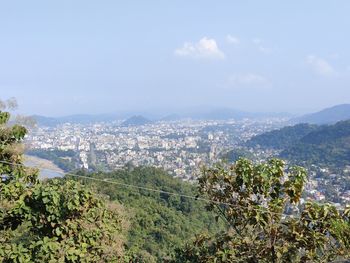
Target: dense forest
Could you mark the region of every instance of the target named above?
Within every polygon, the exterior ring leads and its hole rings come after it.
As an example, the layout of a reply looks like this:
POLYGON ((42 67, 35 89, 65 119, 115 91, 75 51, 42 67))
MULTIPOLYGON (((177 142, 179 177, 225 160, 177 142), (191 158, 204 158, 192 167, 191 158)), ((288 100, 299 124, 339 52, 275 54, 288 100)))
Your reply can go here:
POLYGON ((279 157, 296 164, 308 165, 313 164, 324 165, 330 167, 335 167, 340 168, 350 165, 350 120, 348 121, 342 121, 332 125, 325 125, 319 126, 307 124, 300 124, 279 129, 256 136, 249 140, 246 144, 249 147, 265 149, 274 149, 280 151, 279 157))
POLYGON ((271 131, 255 136, 246 142, 245 146, 254 148, 259 147, 261 148, 284 149, 294 145, 298 141, 311 132, 317 130, 319 126, 307 124, 299 124, 297 125, 284 127, 280 129, 271 131))
POLYGON ((307 164, 317 164, 340 169, 350 164, 350 121, 344 121, 328 126, 321 126, 316 130, 308 134, 295 143, 294 145, 285 149, 281 152, 280 157, 290 160, 294 163, 307 164))
POLYGON ((84 184, 89 186, 97 192, 106 196, 111 201, 116 201, 123 204, 132 214, 130 230, 128 234, 126 243, 127 249, 139 258, 149 262, 162 262, 171 256, 175 248, 180 246, 197 234, 202 233, 212 233, 225 229, 222 221, 215 221, 215 214, 205 210, 206 202, 164 193, 145 190, 133 187, 127 187, 126 184, 138 187, 142 187, 194 197, 198 194, 196 186, 172 177, 166 172, 160 169, 148 167, 135 167, 137 168, 125 169, 109 173, 95 173, 85 174, 81 172, 80 175, 103 180, 99 181, 84 179, 77 179, 84 184), (122 184, 117 186, 115 182, 122 184))

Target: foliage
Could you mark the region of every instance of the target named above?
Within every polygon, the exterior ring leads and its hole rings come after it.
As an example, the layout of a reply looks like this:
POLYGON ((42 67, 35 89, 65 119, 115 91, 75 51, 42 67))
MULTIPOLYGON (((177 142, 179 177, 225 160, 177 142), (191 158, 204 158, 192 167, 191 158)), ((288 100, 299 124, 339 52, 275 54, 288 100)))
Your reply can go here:
POLYGON ((306 171, 299 167, 293 167, 285 171, 284 162, 277 159, 273 159, 266 163, 256 165, 245 159, 241 159, 231 166, 220 166, 206 169, 198 184, 201 193, 213 201, 207 208, 216 212, 218 216, 224 219, 229 231, 220 232, 213 236, 203 235, 197 236, 193 244, 177 251, 177 256, 174 262, 329 262, 337 258, 345 258, 349 256, 350 238, 349 210, 341 212, 329 204, 320 205, 309 201, 300 207, 300 200, 306 178, 306 171), (286 215, 286 211, 300 211, 286 215))
POLYGON ((110 173, 105 173, 83 174, 96 179, 105 179, 106 182, 100 182, 88 180, 81 180, 86 185, 90 185, 97 191, 108 196, 111 200, 115 200, 121 203, 132 212, 131 225, 126 244, 129 251, 140 262, 163 262, 171 257, 174 252, 175 247, 179 247, 195 234, 205 231, 211 233, 215 232, 222 229, 222 222, 216 222, 214 218, 214 213, 205 211, 205 203, 188 198, 171 195, 163 193, 127 187, 125 185, 119 186, 108 181, 134 185, 148 188, 191 196, 197 195, 196 187, 191 184, 172 177, 163 170, 149 167, 139 167, 135 168, 118 170, 110 173))
POLYGON ((21 197, 2 219, 1 230, 22 228, 22 231, 15 231, 2 238, 2 250, 1 259, 16 262, 25 259, 29 262, 47 262, 51 261, 72 262, 95 262, 101 260, 105 261, 116 260, 122 256, 123 246, 121 235, 122 226, 120 214, 116 209, 106 208, 101 201, 94 196, 91 192, 84 190, 82 186, 72 181, 51 180, 46 183, 39 184, 21 197))
POLYGON ((1 176, 0 185, 0 261, 5 262, 94 262, 119 260, 123 255, 123 240, 122 233, 126 228, 123 222, 122 207, 114 205, 114 207, 106 206, 104 202, 90 191, 85 190, 83 186, 73 181, 55 180, 40 183, 37 179, 37 171, 26 168, 22 163, 21 143, 26 133, 26 129, 18 125, 7 126, 10 114, 6 112, 0 112, 0 172, 1 176))
POLYGON ((0 202, 6 199, 10 201, 18 199, 20 195, 24 192, 26 184, 33 184, 37 182, 37 174, 35 170, 27 168, 21 165, 23 159, 22 154, 23 147, 20 145, 27 131, 24 127, 18 125, 8 126, 7 125, 11 115, 7 112, 0 112, 0 178, 1 176, 0 185, 0 202), (17 164, 12 166, 11 163, 17 164))

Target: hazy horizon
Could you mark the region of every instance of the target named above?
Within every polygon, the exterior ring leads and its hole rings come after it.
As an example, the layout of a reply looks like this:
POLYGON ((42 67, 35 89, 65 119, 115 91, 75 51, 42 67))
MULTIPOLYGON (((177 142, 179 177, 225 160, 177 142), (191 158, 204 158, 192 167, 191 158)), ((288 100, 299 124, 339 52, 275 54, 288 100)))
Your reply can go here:
MULTIPOLYGON (((237 114, 254 114, 251 116, 262 117, 283 117, 292 118, 304 116, 311 114, 320 112, 326 109, 332 108, 335 106, 346 105, 350 105, 350 104, 338 104, 336 105, 332 105, 328 107, 311 110, 289 111, 247 111, 239 109, 226 107, 203 106, 175 109, 139 109, 123 110, 111 112, 69 112, 66 114, 60 114, 56 115, 25 112, 21 109, 20 105, 16 109, 12 110, 15 113, 23 114, 27 116, 39 116, 51 118, 80 117, 78 115, 84 116, 99 117, 116 117, 120 120, 129 118, 135 116, 141 116, 153 120, 157 120, 168 117, 172 117, 202 119, 202 118, 207 119, 207 114, 214 114, 216 116, 220 116, 220 112, 225 115, 229 113, 234 115, 234 111, 237 114)), ((227 116, 222 118, 227 119, 227 116)), ((221 117, 214 117, 219 118, 221 117)))
MULTIPOLYGON (((229 107, 231 106, 197 105, 192 106, 177 108, 138 108, 136 107, 128 109, 113 110, 107 111, 89 110, 81 111, 78 109, 70 111, 65 111, 61 113, 50 112, 40 111, 34 111, 23 109, 23 103, 15 97, 8 97, 0 99, 4 100, 13 98, 17 101, 18 107, 12 111, 22 114, 27 115, 34 115, 57 118, 78 115, 117 115, 130 116, 134 115, 157 116, 165 116, 174 114, 177 115, 182 115, 198 113, 205 113, 218 110, 230 110, 240 112, 252 113, 273 114, 282 114, 298 116, 314 113, 330 108, 341 105, 350 103, 342 103, 310 108, 298 108, 286 110, 258 110, 246 110, 241 108, 229 107)), ((92 107, 94 106, 92 103, 92 107)))
POLYGON ((17 97, 20 112, 55 117, 76 114, 100 114, 105 113, 159 111, 174 113, 191 108, 207 107, 216 108, 228 108, 250 112, 288 112, 294 114, 310 113, 339 104, 350 103, 350 94, 348 84, 350 80, 350 38, 346 33, 350 25, 348 13, 350 1, 306 1, 283 2, 275 0, 246 2, 223 1, 216 3, 209 1, 181 1, 171 2, 149 1, 142 2, 132 1, 124 2, 106 1, 102 3, 79 0, 75 1, 36 1, 4 2, 0 4, 0 33, 2 37, 0 44, 0 83, 1 99, 17 97))

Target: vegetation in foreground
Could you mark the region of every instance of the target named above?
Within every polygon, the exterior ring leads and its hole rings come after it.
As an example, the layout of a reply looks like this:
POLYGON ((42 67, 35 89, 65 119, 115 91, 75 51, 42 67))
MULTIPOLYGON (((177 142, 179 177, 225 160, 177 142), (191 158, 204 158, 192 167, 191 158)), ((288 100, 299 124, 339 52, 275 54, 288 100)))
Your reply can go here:
POLYGON ((225 221, 229 231, 220 232, 215 235, 198 235, 194 242, 177 251, 174 262, 306 262, 329 262, 350 258, 350 225, 349 221, 350 209, 339 211, 332 205, 313 202, 300 203, 303 187, 306 180, 306 171, 300 167, 292 167, 286 171, 283 160, 273 159, 266 163, 255 165, 250 161, 245 159, 240 159, 233 165, 215 167, 206 169, 199 181, 199 191, 213 202, 206 208, 214 212, 225 221))
POLYGON ((171 195, 164 193, 167 192, 194 197, 198 194, 197 187, 191 184, 172 177, 163 170, 149 167, 136 167, 134 168, 121 170, 109 173, 97 173, 87 174, 81 173, 79 174, 97 179, 105 180, 103 181, 94 181, 87 179, 77 179, 87 186, 89 186, 95 191, 108 197, 110 201, 115 202, 122 203, 132 216, 130 220, 130 229, 127 236, 126 247, 139 261, 148 262, 163 262, 170 259, 173 256, 175 248, 180 247, 196 234, 204 233, 213 234, 218 231, 226 229, 222 221, 216 222, 214 211, 206 211, 205 206, 206 202, 176 195, 171 195), (159 190, 164 192, 156 192, 127 186, 123 185, 125 184, 159 190), (122 187, 108 182, 115 182, 123 184, 122 187))
MULTIPOLYGON (((37 171, 24 167, 22 163, 21 143, 26 132, 25 128, 18 125, 8 126, 9 113, 0 111, 0 175, 0 261, 5 262, 146 262, 158 261, 187 262, 329 262, 348 258, 350 250, 350 209, 340 211, 331 205, 312 202, 299 204, 306 178, 305 170, 297 166, 286 170, 283 161, 275 159, 263 164, 256 165, 245 159, 238 160, 235 164, 218 166, 204 170, 198 186, 200 196, 211 200, 207 207, 207 213, 195 201, 191 202, 184 198, 163 193, 152 193, 145 190, 136 191, 108 187, 108 178, 105 185, 95 183, 94 188, 101 193, 108 195, 113 202, 105 200, 79 183, 68 179, 39 182, 37 178, 37 171), (205 226, 212 226, 209 232, 198 235, 186 245, 182 240, 188 237, 190 231, 205 226), (224 229, 212 219, 212 212, 224 221, 224 229), (127 236, 126 213, 131 219, 131 228, 127 236), (189 218, 197 221, 188 223, 189 218), (118 203, 128 206, 128 210, 118 203), (175 240, 173 247, 168 245, 175 240), (157 254, 157 249, 162 252, 157 254)), ((122 180, 131 184, 137 182, 143 186, 157 187, 163 191, 175 191, 184 194, 189 193, 193 190, 190 185, 184 190, 181 183, 165 177, 150 168, 138 168, 132 171, 122 171, 108 174, 114 180, 122 180)), ((94 178, 106 176, 106 174, 93 174, 94 178)))
POLYGON ((124 260, 125 256, 124 249, 124 233, 127 229, 126 221, 122 206, 114 204, 109 204, 77 182, 66 180, 52 180, 44 182, 37 181, 37 171, 26 167, 22 163, 23 159, 21 143, 26 133, 26 129, 20 125, 7 126, 10 116, 9 112, 0 112, 0 173, 1 177, 0 184, 0 262, 110 262, 124 260))

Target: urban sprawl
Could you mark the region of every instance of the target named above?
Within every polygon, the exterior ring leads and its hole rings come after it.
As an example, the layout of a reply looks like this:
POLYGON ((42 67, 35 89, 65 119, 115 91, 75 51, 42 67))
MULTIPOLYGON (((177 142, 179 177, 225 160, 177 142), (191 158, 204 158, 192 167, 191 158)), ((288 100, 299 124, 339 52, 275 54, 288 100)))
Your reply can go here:
MULTIPOLYGON (((248 119, 238 121, 232 120, 220 121, 198 120, 165 121, 142 125, 123 126, 121 121, 103 123, 81 124, 66 123, 52 127, 39 126, 27 136, 27 142, 31 149, 50 151, 54 150, 67 151, 75 151, 76 168, 82 168, 87 170, 100 169, 106 171, 123 168, 128 165, 136 166, 148 165, 164 169, 176 177, 191 181, 196 179, 200 172, 200 168, 204 165, 210 165, 220 161, 226 152, 242 145, 245 141, 258 134, 287 125, 285 119, 274 118, 256 121, 248 119)), ((350 201, 350 191, 341 179, 343 175, 335 174, 326 167, 320 167, 313 165, 309 171, 310 177, 306 188, 307 196, 320 201, 331 198, 337 205, 350 201), (330 186, 337 190, 331 194, 323 188, 330 186), (327 177, 317 178, 318 173, 327 174, 327 177)), ((272 151, 247 149, 255 156, 257 161, 263 161, 277 153, 272 151)))

